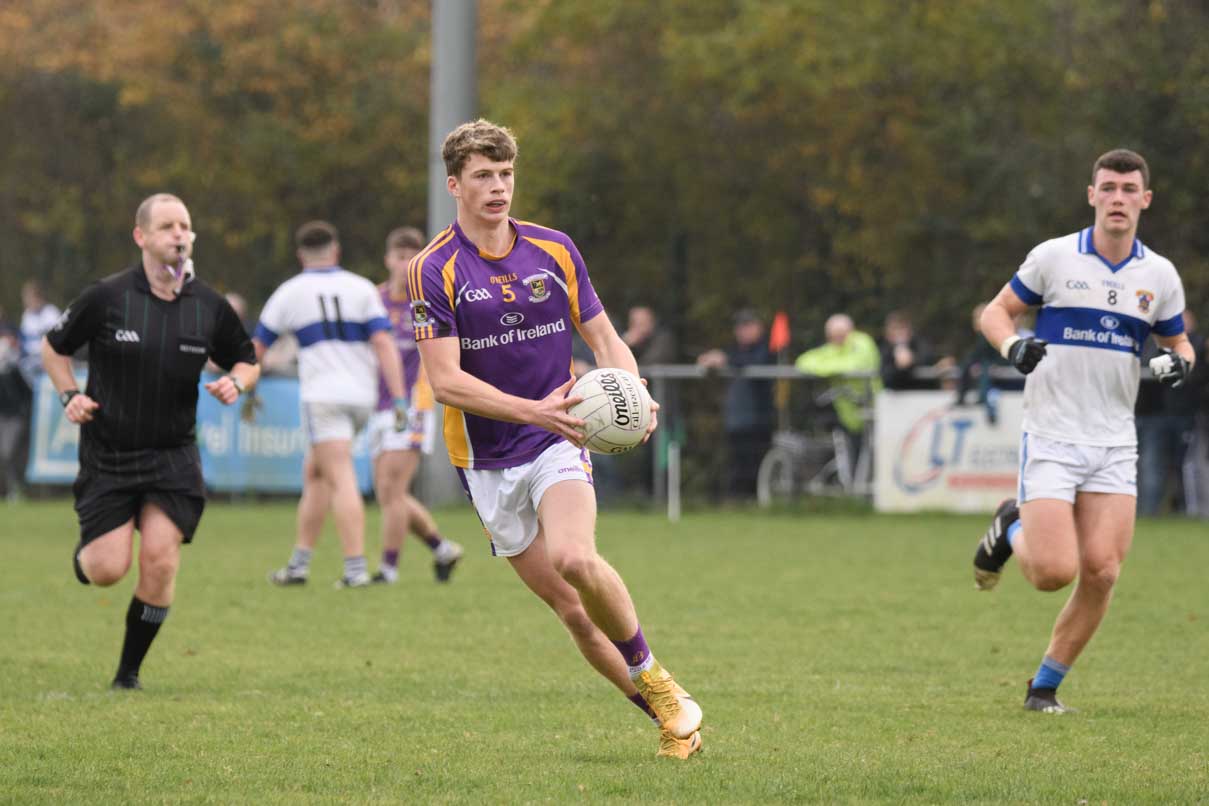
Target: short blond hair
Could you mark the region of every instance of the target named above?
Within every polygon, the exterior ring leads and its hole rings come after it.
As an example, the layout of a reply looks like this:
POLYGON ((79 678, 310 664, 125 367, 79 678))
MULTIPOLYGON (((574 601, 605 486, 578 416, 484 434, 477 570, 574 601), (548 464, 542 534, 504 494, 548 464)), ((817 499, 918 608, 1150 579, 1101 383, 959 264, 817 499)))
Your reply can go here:
POLYGON ((184 206, 184 202, 179 197, 165 192, 161 192, 152 195, 143 200, 138 207, 136 211, 135 226, 144 231, 150 227, 152 212, 154 205, 161 202, 177 202, 184 206))
POLYGON ((462 124, 456 128, 445 138, 442 148, 442 157, 445 164, 448 176, 459 177, 465 165, 473 155, 480 154, 495 162, 514 162, 518 154, 517 142, 511 131, 506 128, 481 118, 475 121, 462 124))

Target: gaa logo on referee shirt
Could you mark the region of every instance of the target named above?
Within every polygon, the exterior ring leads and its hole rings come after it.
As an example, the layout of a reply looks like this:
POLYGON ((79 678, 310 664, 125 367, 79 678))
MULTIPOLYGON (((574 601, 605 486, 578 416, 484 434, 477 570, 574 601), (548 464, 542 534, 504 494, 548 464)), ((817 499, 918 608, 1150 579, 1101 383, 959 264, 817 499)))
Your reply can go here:
POLYGON ((140 343, 140 338, 138 333, 132 330, 126 330, 120 329, 115 332, 114 340, 118 342, 133 343, 140 343))

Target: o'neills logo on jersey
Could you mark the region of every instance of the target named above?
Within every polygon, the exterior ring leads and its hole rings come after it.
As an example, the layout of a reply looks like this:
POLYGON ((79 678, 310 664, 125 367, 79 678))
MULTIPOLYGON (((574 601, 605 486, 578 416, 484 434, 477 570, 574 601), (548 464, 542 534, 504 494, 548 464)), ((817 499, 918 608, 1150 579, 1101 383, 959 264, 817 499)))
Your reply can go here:
POLYGON ((413 300, 410 305, 411 309, 412 322, 415 327, 423 327, 431 324, 427 302, 423 300, 413 300))
POLYGON ((1136 293, 1138 308, 1141 313, 1148 313, 1151 305, 1155 298, 1155 294, 1147 290, 1138 290, 1136 293))
POLYGON ((475 351, 513 344, 531 340, 566 331, 566 319, 560 319, 554 322, 540 325, 530 328, 518 328, 479 338, 470 338, 464 337, 459 340, 462 351, 475 351))
POLYGON ((530 291, 529 301, 536 303, 542 302, 549 298, 550 292, 543 275, 532 275, 523 279, 522 282, 530 291))

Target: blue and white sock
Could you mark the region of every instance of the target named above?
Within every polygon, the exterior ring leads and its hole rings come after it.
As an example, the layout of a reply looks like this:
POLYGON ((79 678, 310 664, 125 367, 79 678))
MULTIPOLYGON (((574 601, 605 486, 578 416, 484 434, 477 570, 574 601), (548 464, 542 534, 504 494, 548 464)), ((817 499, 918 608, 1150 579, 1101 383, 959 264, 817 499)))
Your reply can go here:
POLYGON ((352 579, 367 573, 367 559, 362 555, 344 558, 344 579, 352 579))
POLYGON ((1071 668, 1047 655, 1043 659, 1032 683, 1033 689, 1057 689, 1071 668))
POLYGON ((306 576, 309 572, 309 567, 312 556, 312 550, 310 549, 295 546, 287 565, 289 570, 292 574, 306 576))
POLYGON ((1008 527, 1006 535, 1007 540, 1010 547, 1015 548, 1015 540, 1022 527, 1022 522, 1018 519, 1008 527))

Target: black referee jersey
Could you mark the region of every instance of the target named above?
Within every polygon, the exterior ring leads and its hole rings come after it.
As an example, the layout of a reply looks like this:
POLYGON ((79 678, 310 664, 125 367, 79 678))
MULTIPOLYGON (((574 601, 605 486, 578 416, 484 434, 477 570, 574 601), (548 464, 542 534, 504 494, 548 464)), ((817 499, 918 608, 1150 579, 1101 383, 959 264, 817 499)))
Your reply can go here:
POLYGON ((135 475, 151 478, 201 473, 195 431, 200 376, 208 357, 227 371, 237 362, 256 364, 253 346, 237 315, 222 295, 196 279, 187 282, 176 299, 169 302, 154 295, 140 263, 89 286, 65 311, 46 338, 58 354, 71 355, 85 345, 89 346, 86 394, 100 405, 91 422, 82 425, 79 455, 81 469, 119 475, 135 475))

